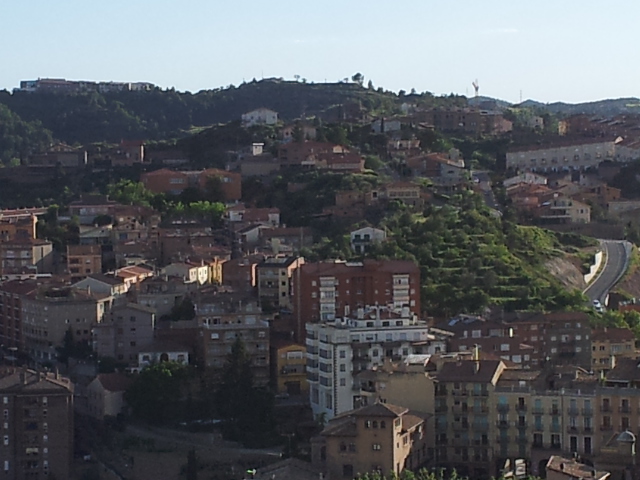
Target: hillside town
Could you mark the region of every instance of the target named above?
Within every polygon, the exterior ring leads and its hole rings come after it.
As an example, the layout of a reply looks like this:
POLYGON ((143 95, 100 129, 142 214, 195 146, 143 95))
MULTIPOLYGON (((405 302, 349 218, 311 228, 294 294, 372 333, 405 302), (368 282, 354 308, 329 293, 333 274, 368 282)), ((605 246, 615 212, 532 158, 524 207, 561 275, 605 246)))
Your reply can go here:
MULTIPOLYGON (((7 478, 153 478, 154 464, 178 478, 196 478, 312 479, 354 479, 364 474, 443 469, 467 478, 640 479, 635 440, 640 428, 640 302, 636 304, 640 200, 635 193, 640 157, 640 116, 575 115, 555 118, 479 100, 460 106, 422 106, 407 94, 392 112, 381 114, 347 103, 322 115, 290 118, 262 105, 194 136, 189 144, 130 139, 98 145, 58 141, 0 170, 0 181, 20 190, 32 203, 4 204, 0 214, 0 390, 4 411, 0 464, 7 478), (209 158, 208 133, 214 146, 223 145, 220 161, 209 158), (39 192, 44 184, 58 190, 55 203, 39 192)), ((13 95, 152 94, 153 84, 40 80, 23 82, 13 95)))

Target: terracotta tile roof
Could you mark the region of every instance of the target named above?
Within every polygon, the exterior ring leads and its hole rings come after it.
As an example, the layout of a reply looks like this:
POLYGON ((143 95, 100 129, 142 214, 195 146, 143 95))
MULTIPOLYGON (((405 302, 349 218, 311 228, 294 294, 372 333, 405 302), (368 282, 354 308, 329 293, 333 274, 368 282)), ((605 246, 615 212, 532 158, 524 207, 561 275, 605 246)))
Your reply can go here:
POLYGON ((289 458, 259 469, 255 476, 255 480, 273 480, 274 478, 278 480, 317 480, 322 476, 320 470, 312 466, 311 464, 295 458, 289 458))
POLYGON ((409 431, 413 429, 420 424, 424 423, 424 419, 418 416, 410 414, 402 415, 402 429, 405 431, 409 431))
POLYGON ((374 403, 374 404, 362 407, 353 411, 349 412, 349 415, 357 417, 371 416, 380 417, 395 417, 403 415, 408 412, 408 408, 395 405, 383 403, 374 403))
POLYGON ((500 360, 480 360, 478 361, 468 360, 459 361, 445 362, 436 378, 440 381, 447 382, 476 383, 490 383, 502 363, 500 360), (476 373, 476 364, 480 365, 476 373))
POLYGON ((100 374, 96 377, 99 382, 106 391, 115 392, 121 392, 126 391, 129 386, 134 382, 130 377, 120 373, 109 373, 107 374, 100 374))
POLYGON ((24 392, 55 391, 73 391, 73 386, 68 379, 61 377, 56 379, 54 374, 39 373, 33 370, 19 369, 14 372, 0 378, 0 391, 20 391, 24 392))
POLYGON ((592 341, 599 342, 610 342, 615 343, 632 342, 636 339, 633 333, 629 328, 607 327, 599 328, 592 329, 592 341))
POLYGON ((38 283, 34 280, 28 279, 30 280, 14 280, 5 282, 0 285, 0 291, 20 295, 25 295, 38 288, 38 283))
POLYGON ((593 467, 580 463, 573 459, 568 459, 560 456, 554 455, 550 457, 545 469, 565 475, 574 479, 586 479, 601 480, 605 479, 611 475, 611 473, 606 471, 596 471, 593 467))
POLYGON ((640 380, 640 365, 639 361, 635 359, 625 358, 616 358, 616 366, 606 374, 606 381, 623 382, 632 382, 640 380))

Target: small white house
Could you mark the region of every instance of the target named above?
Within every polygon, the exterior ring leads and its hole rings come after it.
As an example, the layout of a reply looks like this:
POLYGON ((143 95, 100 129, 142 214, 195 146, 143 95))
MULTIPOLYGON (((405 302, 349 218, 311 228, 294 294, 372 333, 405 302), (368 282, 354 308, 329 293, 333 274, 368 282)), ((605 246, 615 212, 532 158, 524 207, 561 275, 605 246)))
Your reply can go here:
POLYGON ((138 368, 142 369, 150 365, 165 362, 176 362, 185 365, 189 364, 189 353, 186 348, 173 345, 163 345, 162 343, 158 343, 153 347, 146 349, 138 354, 138 368))
POLYGON ((175 276, 183 278, 185 283, 197 283, 200 285, 207 283, 209 278, 209 267, 210 266, 196 263, 179 262, 167 265, 163 270, 163 273, 168 276, 175 276))
POLYGON ((383 230, 370 227, 366 227, 350 232, 350 241, 351 249, 356 253, 360 254, 366 252, 370 247, 373 244, 382 242, 386 240, 386 232, 383 230))
POLYGON ((241 119, 244 126, 248 127, 256 125, 273 125, 277 124, 278 120, 278 113, 272 110, 265 108, 258 108, 242 115, 241 119))

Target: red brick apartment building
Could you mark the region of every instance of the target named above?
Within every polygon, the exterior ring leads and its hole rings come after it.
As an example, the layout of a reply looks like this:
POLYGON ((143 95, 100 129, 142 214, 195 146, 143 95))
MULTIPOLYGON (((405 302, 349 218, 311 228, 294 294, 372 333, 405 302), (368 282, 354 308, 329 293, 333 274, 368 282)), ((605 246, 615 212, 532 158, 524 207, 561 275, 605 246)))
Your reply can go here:
POLYGON ((400 308, 408 307, 411 313, 420 314, 420 276, 419 267, 414 262, 401 260, 376 260, 366 259, 362 262, 351 262, 337 261, 306 263, 297 269, 292 280, 292 300, 296 321, 296 334, 299 342, 304 335, 305 323, 321 322, 345 316, 359 307, 378 305, 400 308))
POLYGON ((155 193, 162 193, 179 194, 186 188, 191 187, 205 191, 211 179, 220 179, 219 188, 225 202, 234 202, 241 199, 241 174, 217 169, 208 169, 200 171, 175 171, 164 168, 154 171, 141 174, 141 181, 147 189, 155 193))

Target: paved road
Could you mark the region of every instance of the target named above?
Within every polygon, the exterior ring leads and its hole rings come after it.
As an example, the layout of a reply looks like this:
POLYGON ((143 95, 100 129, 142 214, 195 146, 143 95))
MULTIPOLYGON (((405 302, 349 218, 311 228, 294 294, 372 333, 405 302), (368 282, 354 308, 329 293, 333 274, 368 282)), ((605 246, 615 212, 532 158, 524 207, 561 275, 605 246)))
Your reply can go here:
POLYGON ((475 184, 479 186, 482 192, 483 197, 485 202, 488 207, 500 213, 500 207, 497 202, 494 195, 492 188, 492 183, 488 172, 484 171, 476 171, 471 171, 472 178, 475 184))
POLYGON ((599 274, 589 287, 584 292, 591 302, 597 299, 604 305, 610 289, 614 287, 626 271, 628 266, 631 252, 631 245, 625 241, 601 240, 605 253, 605 263, 599 274))

